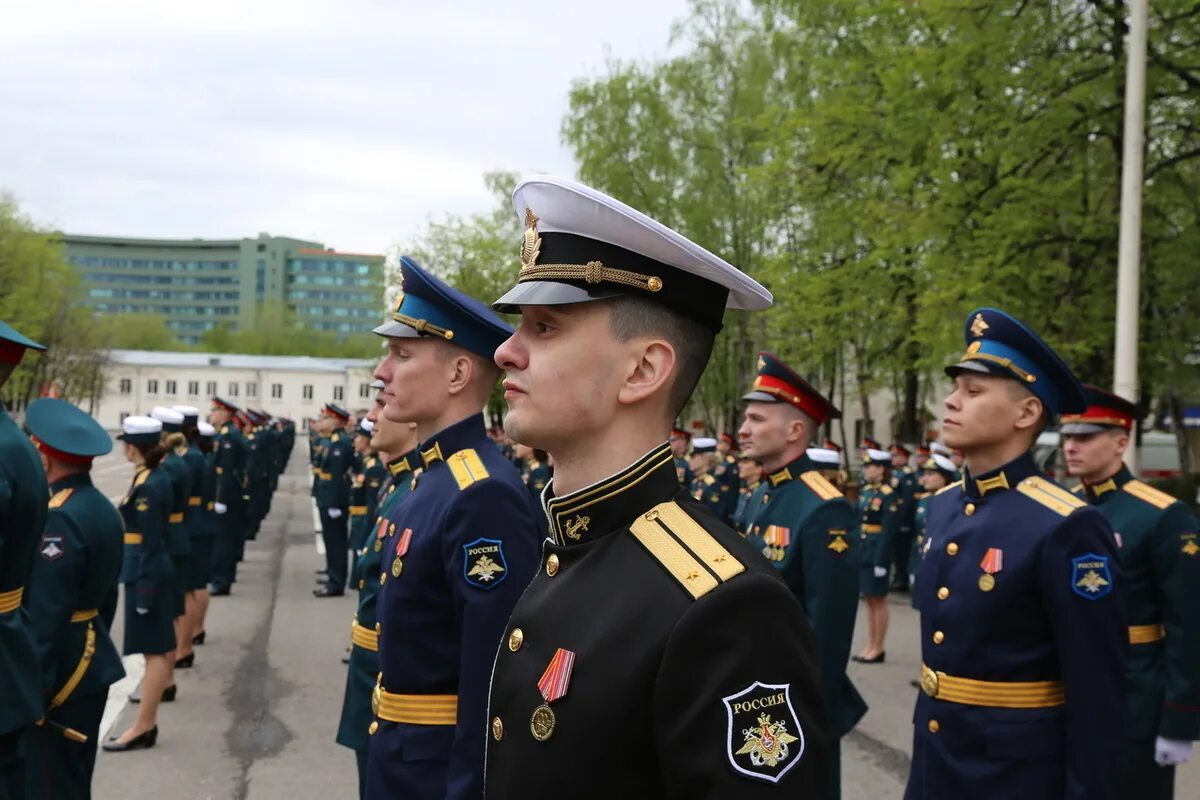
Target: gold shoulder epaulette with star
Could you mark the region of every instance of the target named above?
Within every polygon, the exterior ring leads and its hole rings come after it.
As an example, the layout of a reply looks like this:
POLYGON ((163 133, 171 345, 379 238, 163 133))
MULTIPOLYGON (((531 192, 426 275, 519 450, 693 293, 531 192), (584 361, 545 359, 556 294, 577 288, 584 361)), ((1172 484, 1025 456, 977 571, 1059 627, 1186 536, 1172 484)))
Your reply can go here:
POLYGON ((469 448, 454 453, 446 459, 448 465, 456 481, 460 491, 464 490, 470 486, 489 477, 489 474, 476 450, 469 448))
POLYGON ((68 500, 74 492, 74 488, 64 488, 51 497, 48 503, 48 509, 56 509, 62 507, 68 500))
POLYGON ((630 527, 632 534, 684 589, 694 599, 698 599, 729 579, 744 571, 746 567, 674 501, 660 504, 638 517, 630 527))
POLYGON ((894 489, 889 485, 885 483, 880 486, 880 490, 882 494, 887 495, 893 493, 894 489))
POLYGON ((819 497, 824 501, 843 497, 843 493, 839 490, 818 471, 814 470, 810 470, 801 474, 800 479, 819 497))
POLYGON ((1088 506, 1083 500, 1049 480, 1039 476, 1033 476, 1020 482, 1017 487, 1018 491, 1059 514, 1063 516, 1067 516, 1077 509, 1088 506))
POLYGON ((715 477, 710 474, 706 474, 701 478, 702 482, 706 485, 712 485, 716 481, 715 477))
POLYGON ((949 491, 954 488, 963 486, 963 480, 959 480, 951 483, 935 492, 933 496, 936 496, 949 491))
POLYGON ((1140 481, 1135 479, 1127 482, 1123 485, 1122 489, 1143 501, 1159 509, 1166 509, 1176 502, 1177 498, 1140 481))

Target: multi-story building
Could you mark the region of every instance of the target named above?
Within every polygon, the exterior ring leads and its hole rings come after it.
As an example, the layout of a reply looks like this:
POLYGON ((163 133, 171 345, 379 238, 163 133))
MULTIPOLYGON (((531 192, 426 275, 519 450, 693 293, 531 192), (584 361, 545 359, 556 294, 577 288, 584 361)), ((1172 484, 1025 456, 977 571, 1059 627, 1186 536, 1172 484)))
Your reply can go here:
POLYGON ((252 328, 265 307, 286 308, 309 328, 343 334, 370 332, 382 313, 384 300, 384 256, 336 252, 318 243, 260 233, 256 238, 224 240, 139 239, 61 234, 68 262, 78 267, 84 282, 86 302, 99 313, 148 313, 162 315, 181 342, 195 345, 206 331, 224 323, 232 330, 252 328))

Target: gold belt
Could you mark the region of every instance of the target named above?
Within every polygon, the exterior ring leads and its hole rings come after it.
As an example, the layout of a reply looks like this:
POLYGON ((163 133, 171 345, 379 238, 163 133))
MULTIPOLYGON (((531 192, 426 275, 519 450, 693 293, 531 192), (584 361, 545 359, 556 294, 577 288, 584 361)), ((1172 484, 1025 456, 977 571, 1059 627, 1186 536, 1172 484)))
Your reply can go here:
POLYGON ((1131 644, 1144 644, 1159 641, 1165 638, 1165 630, 1163 624, 1160 623, 1156 624, 1138 625, 1129 627, 1129 640, 1131 644))
POLYGON ((169 515, 168 520, 169 523, 182 523, 184 520, 184 512, 177 512, 169 515))
POLYGON ((860 530, 865 533, 875 534, 881 532, 882 528, 882 524, 870 524, 864 523, 860 525, 860 530))
POLYGON ((211 501, 206 504, 206 509, 210 511, 214 509, 214 503, 215 502, 211 501))
POLYGON ((86 610, 78 610, 73 613, 70 618, 70 623, 91 621, 98 616, 98 609, 88 609, 86 610))
MULTIPOLYGON (((82 618, 89 620, 86 633, 85 644, 80 660, 66 682, 48 704, 47 713, 63 705, 81 682, 94 656, 96 635, 94 625, 89 621, 99 613, 95 610, 76 611, 72 616, 72 621, 76 621, 80 615, 88 614, 92 616, 82 618)), ((58 728, 63 735, 72 740, 81 743, 87 742, 88 738, 85 734, 71 728, 51 722, 52 726, 58 728)), ((42 726, 46 724, 48 718, 44 717, 35 724, 42 726)))
POLYGON ((143 536, 141 533, 133 532, 126 532, 124 535, 124 543, 136 545, 143 543, 143 536))
POLYGON ((922 664, 921 688, 928 696, 949 702, 976 706, 1014 708, 1038 708, 1058 706, 1065 704, 1065 693, 1062 681, 999 682, 978 680, 951 676, 931 669, 922 664))
POLYGON ((196 507, 200 506, 202 502, 202 498, 199 496, 193 496, 188 498, 188 506, 196 507))
POLYGON ((5 592, 0 592, 0 614, 11 612, 19 608, 22 602, 23 592, 24 586, 5 592))
POLYGON ((368 507, 364 505, 359 506, 350 506, 349 511, 352 516, 362 516, 366 515, 368 511, 368 507))
POLYGON ((364 627, 353 621, 352 626, 351 637, 353 645, 373 652, 377 652, 379 648, 378 644, 379 634, 375 630, 364 627))
POLYGON ((457 695, 423 695, 391 694, 377 684, 372 693, 372 709, 374 714, 381 719, 392 722, 422 725, 457 725, 457 695))

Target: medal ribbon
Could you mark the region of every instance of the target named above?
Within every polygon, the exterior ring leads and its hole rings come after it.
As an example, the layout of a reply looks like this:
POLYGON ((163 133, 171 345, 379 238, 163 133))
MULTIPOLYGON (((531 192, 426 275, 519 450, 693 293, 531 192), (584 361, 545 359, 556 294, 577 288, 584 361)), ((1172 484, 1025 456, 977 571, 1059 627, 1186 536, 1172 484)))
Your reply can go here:
POLYGON ((989 548, 986 553, 980 564, 981 569, 986 573, 993 574, 1000 572, 1003 567, 1003 554, 1001 549, 997 548, 989 548))
POLYGON ((538 683, 538 687, 547 704, 563 697, 567 692, 576 656, 574 652, 560 648, 558 648, 538 683))
POLYGON ((410 543, 413 532, 411 528, 405 528, 403 532, 397 541, 395 551, 397 558, 404 556, 409 548, 410 543))

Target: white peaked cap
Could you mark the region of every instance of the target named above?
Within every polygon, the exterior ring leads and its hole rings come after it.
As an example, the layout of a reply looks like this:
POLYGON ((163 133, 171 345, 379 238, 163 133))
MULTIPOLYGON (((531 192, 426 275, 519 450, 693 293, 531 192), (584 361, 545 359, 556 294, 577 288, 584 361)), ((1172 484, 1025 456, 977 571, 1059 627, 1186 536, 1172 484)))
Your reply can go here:
POLYGON ((155 406, 150 413, 150 417, 164 423, 180 425, 184 422, 184 415, 178 411, 164 406, 155 406))
POLYGON ((126 434, 159 434, 162 430, 162 422, 158 419, 146 416, 128 416, 122 422, 122 432, 126 434))
POLYGON ((836 451, 825 448, 808 448, 806 451, 808 458, 815 463, 839 465, 841 462, 841 455, 836 451))
POLYGON ((216 429, 210 424, 203 421, 197 422, 197 429, 200 435, 204 437, 211 437, 216 435, 216 429))
POLYGON ((195 417, 199 417, 199 411, 197 407, 182 405, 176 405, 171 407, 171 409, 183 415, 185 418, 190 416, 195 417))

